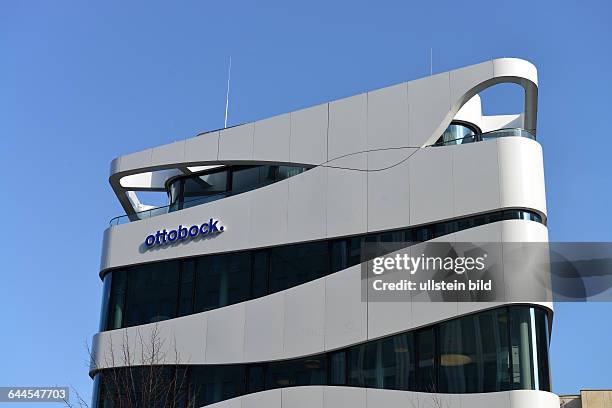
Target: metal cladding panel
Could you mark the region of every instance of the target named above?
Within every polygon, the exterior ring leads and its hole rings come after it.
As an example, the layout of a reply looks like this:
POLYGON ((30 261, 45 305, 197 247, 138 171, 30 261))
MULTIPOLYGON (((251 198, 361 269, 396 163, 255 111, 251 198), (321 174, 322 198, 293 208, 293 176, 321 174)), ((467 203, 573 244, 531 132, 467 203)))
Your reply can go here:
POLYGON ((325 350, 326 292, 326 281, 324 277, 284 291, 285 295, 284 348, 285 356, 302 356, 319 353, 321 350, 325 350))
POLYGON ((161 166, 170 165, 176 163, 180 163, 184 162, 186 141, 182 140, 177 142, 153 148, 152 151, 151 158, 151 162, 161 166))
POLYGON ((406 83, 400 84, 374 91, 368 93, 367 122, 367 144, 368 150, 393 147, 396 148, 410 146, 408 120, 409 115, 408 102, 408 88, 406 83))
POLYGON ((244 346, 245 352, 245 359, 252 361, 262 361, 281 359, 285 357, 284 347, 285 319, 285 293, 281 292, 246 302, 246 309, 245 338, 244 346))
POLYGON ((361 298, 361 266, 354 266, 341 272, 335 273, 326 277, 325 304, 325 349, 330 350, 367 340, 367 302, 363 302, 361 298))
POLYGON ((324 386, 310 386, 308 387, 296 387, 286 388, 282 390, 282 408, 323 408, 324 402, 324 386))
POLYGON ((307 407, 317 408, 321 407, 330 408, 359 408, 374 407, 397 408, 435 408, 439 407, 456 408, 559 408, 559 397, 551 393, 540 391, 514 391, 468 394, 443 394, 399 391, 393 390, 366 389, 347 387, 321 386, 309 386, 307 387, 294 387, 260 392, 209 405, 212 408, 281 408, 303 408, 307 407))
POLYGON ((261 247, 288 241, 288 208, 289 180, 273 184, 257 190, 258 194, 252 194, 250 202, 250 236, 249 245, 253 247, 261 247))
POLYGON ((329 386, 324 388, 324 408, 336 408, 340 407, 363 408, 367 408, 367 399, 366 394, 367 390, 362 388, 338 387, 329 386))
POLYGON ((293 163, 310 164, 321 164, 327 161, 328 138, 327 134, 328 130, 328 110, 329 108, 328 103, 292 112, 291 114, 290 145, 290 160, 293 163))
POLYGON ((241 125, 221 130, 219 138, 219 150, 218 161, 252 161, 253 155, 253 147, 254 123, 249 123, 247 124, 241 125))
POLYGON ((324 167, 317 167, 303 174, 289 179, 288 184, 289 189, 287 222, 288 236, 288 242, 295 242, 320 239, 327 236, 327 177, 328 169, 324 167))
POLYGON ((410 204, 409 209, 411 223, 416 225, 454 217, 454 209, 453 154, 452 149, 428 148, 417 151, 409 160, 409 166, 410 204))
POLYGON ((418 147, 424 145, 436 134, 442 134, 437 130, 446 128, 445 120, 450 121, 449 115, 451 108, 449 77, 449 72, 444 73, 431 76, 408 82, 409 112, 409 134, 410 146, 418 147))
POLYGON ((214 162, 218 160, 219 144, 219 131, 215 131, 192 138, 186 140, 185 145, 185 162, 214 162))
POLYGON ((485 142, 454 146, 450 146, 453 156, 452 163, 453 167, 452 174, 454 198, 454 215, 477 213, 493 208, 500 208, 500 195, 498 163, 498 147, 496 141, 485 142))
MULTIPOLYGON (((216 364, 239 363, 244 361, 245 312, 246 307, 245 303, 236 304, 208 312, 206 342, 206 349, 205 364, 216 364)), ((197 364, 193 362, 190 364, 197 364)))
POLYGON ((327 236, 338 236, 361 233, 366 231, 367 225, 367 173, 350 169, 338 168, 329 168, 327 172, 327 204, 326 208, 327 224, 327 236))
POLYGON ((358 95, 335 101, 329 103, 329 120, 328 143, 328 160, 333 160, 346 155, 365 151, 367 144, 367 93, 358 95))
POLYGON ((244 396, 236 399, 238 401, 242 400, 242 408, 281 408, 282 404, 282 389, 276 389, 274 390, 270 390, 244 396))
POLYGON ((254 126, 253 145, 253 160, 258 161, 263 161, 290 162, 290 129, 291 131, 290 113, 285 114, 262 120, 255 122, 254 126))
POLYGON ((401 149, 397 150, 372 152, 368 153, 368 167, 371 171, 367 172, 367 231, 376 231, 396 228, 403 225, 410 225, 410 206, 409 157, 416 149, 401 149))

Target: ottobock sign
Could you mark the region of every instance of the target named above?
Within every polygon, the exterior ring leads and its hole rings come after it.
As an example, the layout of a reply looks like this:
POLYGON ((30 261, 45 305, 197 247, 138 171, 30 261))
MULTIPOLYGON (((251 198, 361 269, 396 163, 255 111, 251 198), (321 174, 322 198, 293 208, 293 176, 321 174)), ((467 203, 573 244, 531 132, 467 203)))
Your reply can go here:
POLYGON ((206 237, 218 234, 224 231, 226 229, 220 223, 220 221, 213 218, 210 218, 209 222, 206 222, 200 225, 193 225, 189 227, 180 225, 175 229, 169 230, 159 230, 154 234, 148 235, 145 240, 145 244, 147 248, 166 245, 180 241, 184 241, 193 239, 206 237))

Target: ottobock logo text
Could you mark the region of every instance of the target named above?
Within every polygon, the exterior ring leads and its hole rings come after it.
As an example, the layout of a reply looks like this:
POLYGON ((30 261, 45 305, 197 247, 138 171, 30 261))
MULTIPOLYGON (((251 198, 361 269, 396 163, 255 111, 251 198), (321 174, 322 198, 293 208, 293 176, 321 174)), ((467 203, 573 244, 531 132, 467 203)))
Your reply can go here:
POLYGON ((180 225, 175 229, 168 231, 164 229, 146 237, 145 242, 146 247, 150 248, 154 246, 160 246, 170 244, 179 241, 187 240, 221 233, 225 230, 224 226, 220 225, 220 221, 210 218, 209 222, 198 225, 193 225, 190 227, 180 225))

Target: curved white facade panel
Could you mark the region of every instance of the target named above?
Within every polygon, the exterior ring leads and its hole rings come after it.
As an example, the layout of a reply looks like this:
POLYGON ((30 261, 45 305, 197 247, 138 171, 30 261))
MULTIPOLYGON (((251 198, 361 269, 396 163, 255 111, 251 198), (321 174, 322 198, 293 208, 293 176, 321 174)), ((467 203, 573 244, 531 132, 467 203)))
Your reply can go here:
POLYGON ((531 63, 507 57, 411 81, 119 157, 111 163, 110 183, 128 215, 104 232, 100 274, 105 283, 101 329, 94 337, 91 375, 97 377, 96 401, 103 401, 110 385, 100 385, 108 372, 147 365, 145 338, 158 337, 162 357, 155 365, 182 366, 188 374, 189 387, 204 387, 195 404, 219 407, 464 407, 558 407, 558 398, 549 392, 548 343, 552 305, 542 293, 524 293, 528 285, 549 295, 548 281, 528 266, 512 260, 504 243, 548 242, 542 151, 535 139, 537 111, 537 71, 531 63), (492 255, 501 260, 493 278, 502 283, 495 302, 433 301, 421 292, 398 302, 378 302, 363 290, 361 246, 370 239, 386 242, 417 240, 408 253, 417 257, 428 242, 487 243, 492 255), (524 112, 495 117, 482 116, 479 92, 504 81, 519 84, 525 89, 524 112), (138 191, 167 191, 170 206, 140 214, 138 191), (117 350, 131 350, 129 362, 115 359, 117 350), (462 353, 453 349, 473 346, 475 351, 462 353), (470 374, 462 373, 457 367, 470 364, 470 374), (190 225, 203 228, 189 236, 190 225), (188 202, 189 197, 205 198, 199 202, 188 202), (501 123, 514 129, 494 128, 501 123))
POLYGON ((428 223, 504 208, 527 208, 546 214, 541 146, 535 141, 518 137, 509 137, 484 142, 456 146, 392 151, 384 157, 382 152, 350 156, 338 167, 316 167, 292 178, 246 193, 175 212, 109 228, 105 233, 101 270, 134 264, 203 254, 224 252, 351 235, 428 223), (177 243, 159 249, 143 250, 144 239, 154 231, 202 223, 212 217, 220 220, 227 229, 224 233, 207 240, 187 244, 177 243), (360 167, 360 161, 371 163, 376 170, 370 172, 351 169, 360 167))
POLYGON ((391 390, 362 389, 327 386, 309 386, 280 389, 252 394, 210 405, 214 408, 326 408, 348 407, 355 408, 379 407, 392 408, 436 408, 440 407, 453 408, 521 408, 525 407, 536 408, 559 408, 559 398, 555 395, 548 392, 536 391, 524 391, 520 390, 507 392, 475 394, 445 394, 423 393, 409 393, 391 390))

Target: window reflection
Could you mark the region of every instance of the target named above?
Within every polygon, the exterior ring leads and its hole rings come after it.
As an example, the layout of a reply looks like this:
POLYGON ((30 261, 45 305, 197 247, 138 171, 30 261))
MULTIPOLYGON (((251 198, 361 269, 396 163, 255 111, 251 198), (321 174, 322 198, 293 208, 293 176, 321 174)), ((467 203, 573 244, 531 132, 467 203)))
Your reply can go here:
POLYGON ((435 145, 455 145, 476 142, 476 135, 480 133, 480 132, 474 125, 463 122, 452 122, 437 141, 435 145))

